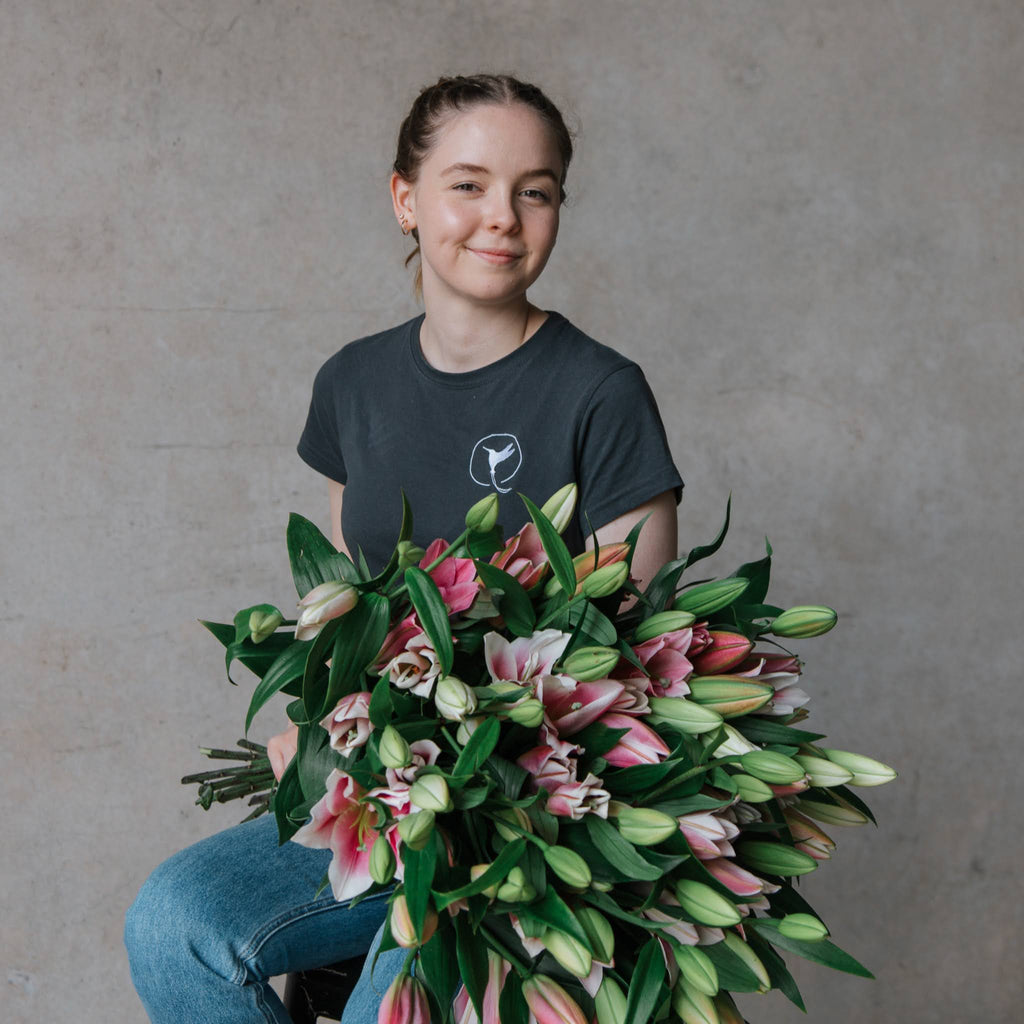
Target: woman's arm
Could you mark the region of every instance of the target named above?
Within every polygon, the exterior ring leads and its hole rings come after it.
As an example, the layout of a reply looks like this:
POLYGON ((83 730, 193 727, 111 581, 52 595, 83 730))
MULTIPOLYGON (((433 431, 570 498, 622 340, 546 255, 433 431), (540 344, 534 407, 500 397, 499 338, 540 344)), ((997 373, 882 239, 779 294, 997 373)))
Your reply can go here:
MULTIPOLYGON (((601 545, 623 541, 637 522, 650 513, 637 541, 631 568, 631 577, 635 579, 640 590, 649 582, 662 565, 677 557, 677 530, 675 492, 668 490, 596 530, 597 541, 601 545)), ((586 542, 587 550, 593 550, 594 540, 592 535, 586 542)))
MULTIPOLYGON (((267 744, 267 752, 275 777, 279 780, 287 766, 296 753, 298 730, 294 724, 290 724, 286 730, 270 738, 267 744)), ((342 504, 344 485, 330 479, 328 483, 331 523, 331 536, 334 547, 348 555, 342 535, 341 522, 342 504)))

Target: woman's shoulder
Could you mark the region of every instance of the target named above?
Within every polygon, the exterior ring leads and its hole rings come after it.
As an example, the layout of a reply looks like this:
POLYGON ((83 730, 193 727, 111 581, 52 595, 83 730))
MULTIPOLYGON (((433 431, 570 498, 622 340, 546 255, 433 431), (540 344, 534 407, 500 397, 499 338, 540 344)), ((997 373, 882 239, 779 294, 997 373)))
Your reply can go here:
POLYGON ((346 379, 351 380, 352 375, 362 373, 375 374, 384 366, 393 366, 395 360, 407 346, 410 329, 421 317, 415 317, 410 320, 378 332, 349 341, 325 361, 318 372, 318 377, 334 377, 344 373, 346 379))
POLYGON ((577 376, 600 381, 622 370, 628 369, 643 375, 637 363, 610 345, 596 339, 573 323, 565 316, 555 311, 549 311, 549 319, 544 326, 550 324, 551 344, 543 346, 551 359, 573 367, 577 376))

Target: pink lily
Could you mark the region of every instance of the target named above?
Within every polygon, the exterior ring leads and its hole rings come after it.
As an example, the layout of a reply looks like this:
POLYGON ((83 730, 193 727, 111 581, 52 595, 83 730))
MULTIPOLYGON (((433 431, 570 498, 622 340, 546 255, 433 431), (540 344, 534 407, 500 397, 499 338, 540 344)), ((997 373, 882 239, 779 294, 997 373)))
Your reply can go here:
POLYGON ((729 673, 744 660, 753 648, 753 642, 744 635, 722 630, 709 630, 709 644, 699 653, 690 652, 690 659, 697 674, 703 676, 729 673))
POLYGON ((488 949, 488 978, 483 999, 483 1022, 479 1021, 474 1007, 465 987, 461 986, 454 1001, 455 1024, 500 1024, 498 1005, 502 986, 511 968, 510 964, 492 950, 488 949))
POLYGON ((584 780, 560 785, 550 792, 546 807, 550 813, 560 816, 568 817, 574 820, 581 820, 586 813, 594 813, 603 818, 607 818, 610 794, 601 787, 601 780, 590 772, 584 780))
POLYGON ((317 636, 327 622, 346 614, 355 606, 359 598, 359 593, 351 584, 340 581, 329 581, 316 586, 297 603, 301 610, 296 622, 295 636, 296 640, 310 640, 317 636))
POLYGON ((409 690, 418 696, 426 697, 430 695, 436 680, 440 674, 440 664, 430 640, 425 632, 420 632, 409 639, 406 644, 406 649, 395 655, 384 668, 381 674, 387 674, 391 682, 396 688, 409 690))
POLYGON ((402 973, 394 980, 385 993, 378 1012, 378 1024, 430 1024, 430 1010, 425 988, 419 980, 408 974, 402 973))
POLYGON ((600 718, 605 712, 624 692, 624 685, 617 680, 605 679, 583 683, 565 675, 546 675, 541 677, 537 689, 537 696, 544 704, 548 720, 559 735, 572 735, 600 718))
POLYGON ((704 861, 704 866, 715 878, 738 896, 753 896, 761 892, 776 891, 778 886, 764 880, 725 858, 719 858, 711 860, 704 861))
POLYGON ((559 984, 547 976, 535 974, 522 983, 522 991, 530 1011, 536 1019, 538 1024, 588 1024, 587 1019, 580 1007, 559 984))
POLYGON ((559 739, 555 732, 542 724, 540 732, 543 743, 517 758, 517 763, 531 774, 533 783, 535 787, 544 789, 550 793, 560 785, 575 782, 576 776, 576 766, 575 755, 579 753, 580 747, 559 739))
POLYGON ((365 745, 373 728, 368 715, 371 692, 361 691, 345 696, 339 701, 334 710, 319 723, 330 735, 330 746, 344 756, 365 745))
POLYGON ((729 841, 739 835, 739 828, 733 822, 722 816, 711 812, 695 812, 678 817, 679 827, 695 857, 701 860, 709 860, 724 856, 732 856, 734 852, 729 841))
POLYGON ((387 635, 380 651, 374 660, 374 665, 380 672, 396 656, 406 649, 407 644, 410 640, 423 632, 422 627, 412 612, 409 616, 397 623, 387 635))
POLYGON ((613 729, 627 729, 626 734, 622 736, 614 747, 603 755, 609 764, 619 767, 658 763, 671 752, 659 735, 635 717, 617 713, 610 713, 600 719, 601 723, 613 729))
MULTIPOLYGON (((429 574, 436 585, 450 614, 456 614, 470 607, 477 595, 481 585, 476 581, 476 569, 472 559, 449 556, 433 569, 429 570, 429 574)), ((425 569, 438 558, 449 545, 439 537, 431 543, 420 563, 420 568, 425 569)))
POLYGON ((335 769, 327 779, 327 792, 311 809, 311 820, 302 826, 292 837, 293 841, 310 848, 331 850, 333 855, 328 870, 328 877, 336 900, 343 901, 360 893, 371 885, 372 879, 369 873, 369 845, 366 841, 367 833, 375 830, 378 823, 378 811, 370 804, 361 802, 364 792, 357 782, 347 774, 335 769))
MULTIPOLYGON (((694 627, 664 633, 632 648, 642 664, 649 678, 645 678, 627 661, 620 662, 620 670, 628 679, 638 678, 643 680, 642 685, 644 690, 654 696, 685 696, 690 692, 686 681, 693 672, 693 665, 686 655, 694 645, 694 627)), ((615 675, 620 678, 618 670, 615 675)))
POLYGON ((540 676, 549 674, 555 662, 561 655, 571 639, 570 635, 554 629, 546 629, 534 633, 530 636, 508 641, 495 632, 490 632, 484 636, 485 661, 491 677, 494 681, 510 681, 525 684, 540 676))
POLYGON ((514 577, 527 590, 531 589, 544 575, 548 567, 548 560, 535 525, 531 522, 525 525, 519 532, 509 539, 503 550, 492 556, 491 563, 514 577))

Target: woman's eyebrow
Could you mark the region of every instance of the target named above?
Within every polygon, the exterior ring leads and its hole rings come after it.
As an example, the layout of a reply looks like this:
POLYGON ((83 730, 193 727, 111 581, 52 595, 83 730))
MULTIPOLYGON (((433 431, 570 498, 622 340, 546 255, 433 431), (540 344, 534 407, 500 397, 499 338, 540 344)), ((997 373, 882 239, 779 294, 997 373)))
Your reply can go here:
MULTIPOLYGON (((489 170, 483 166, 461 162, 450 165, 440 173, 444 176, 451 174, 490 174, 489 170)), ((524 178, 547 177, 558 183, 559 177, 551 168, 540 168, 523 173, 520 177, 524 178)))

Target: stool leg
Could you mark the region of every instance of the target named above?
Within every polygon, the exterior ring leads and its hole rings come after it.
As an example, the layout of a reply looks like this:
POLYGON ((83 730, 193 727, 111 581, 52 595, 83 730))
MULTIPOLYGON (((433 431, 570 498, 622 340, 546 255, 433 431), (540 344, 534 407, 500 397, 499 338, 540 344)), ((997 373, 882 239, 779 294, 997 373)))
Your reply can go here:
POLYGON ((284 1005, 294 1024, 316 1024, 317 1017, 308 994, 302 984, 302 974, 291 973, 286 976, 285 989, 283 999, 284 1005))

